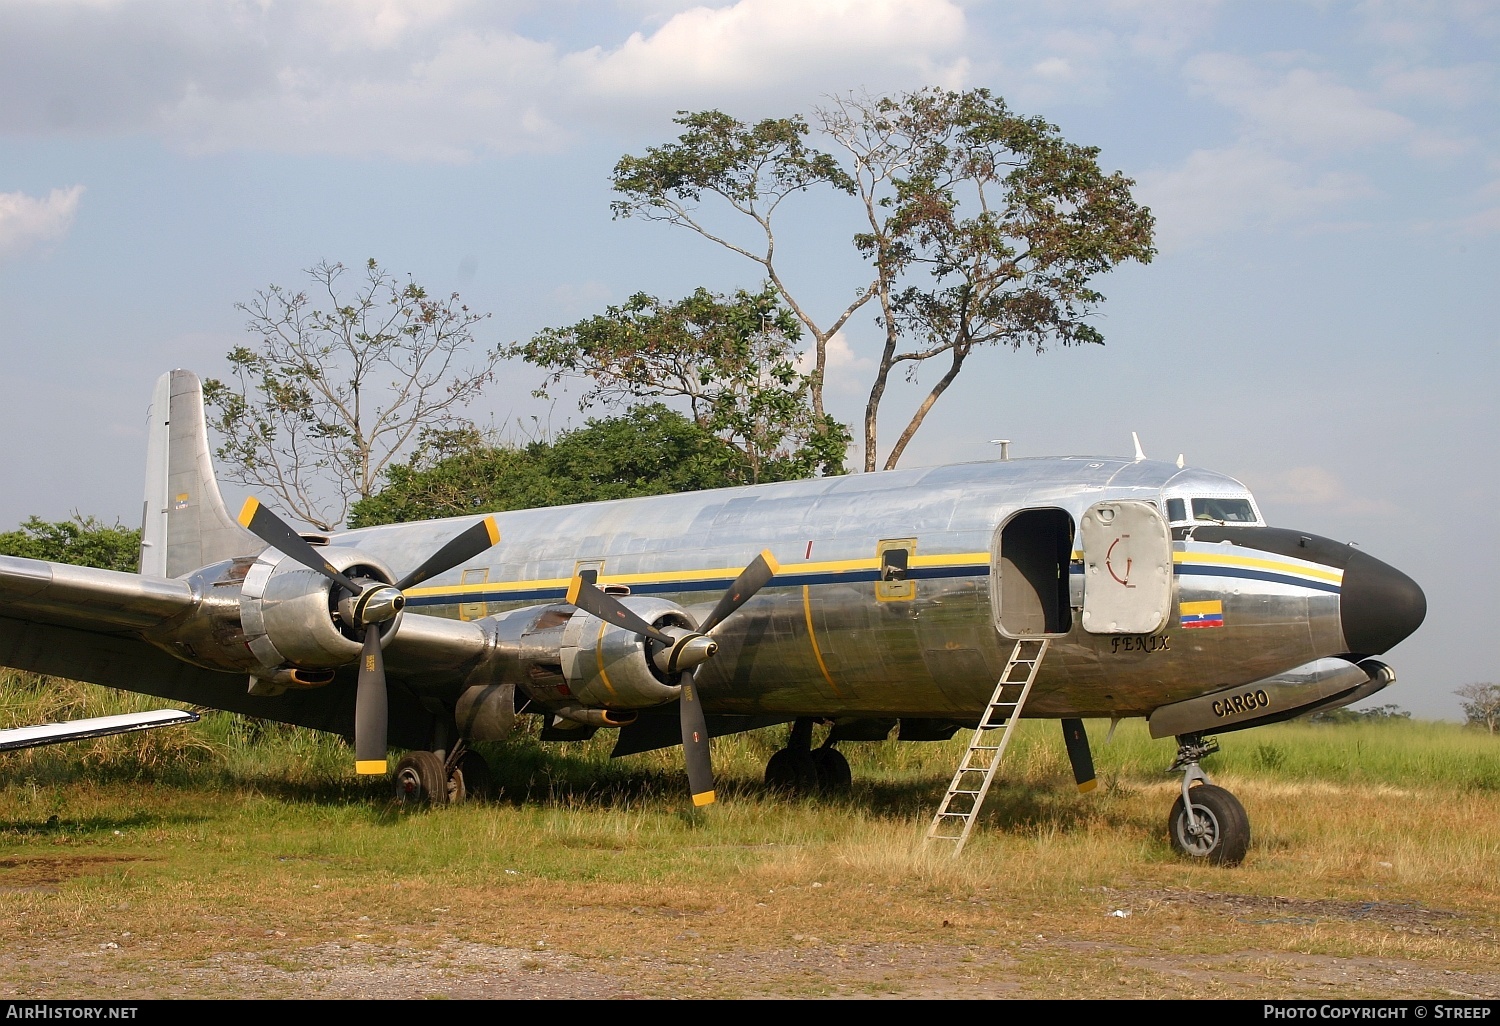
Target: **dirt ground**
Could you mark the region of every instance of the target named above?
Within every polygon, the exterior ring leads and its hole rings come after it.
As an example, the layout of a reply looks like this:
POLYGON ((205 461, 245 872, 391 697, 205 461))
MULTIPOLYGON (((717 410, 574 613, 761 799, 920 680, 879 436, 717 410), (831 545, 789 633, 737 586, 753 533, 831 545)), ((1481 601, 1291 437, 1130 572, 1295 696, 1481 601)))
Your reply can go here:
MULTIPOLYGON (((1081 900, 1105 908, 1118 930, 1110 940, 1082 935, 1033 911, 1028 925, 983 926, 995 913, 978 899, 933 930, 932 942, 833 939, 793 932, 786 944, 761 949, 708 940, 734 934, 735 911, 726 907, 694 910, 657 906, 607 910, 573 909, 582 929, 552 942, 513 946, 457 939, 433 923, 369 923, 364 916, 335 938, 305 923, 295 938, 276 928, 255 932, 230 916, 203 934, 200 951, 185 954, 179 944, 121 934, 23 931, 0 943, 5 968, 0 996, 25 999, 276 998, 398 999, 875 998, 1115 997, 1120 998, 1500 998, 1500 970, 1424 957, 1313 954, 1292 950, 1287 931, 1323 931, 1322 936, 1381 934, 1409 948, 1424 942, 1490 948, 1496 930, 1459 913, 1400 902, 1345 902, 1173 889, 1101 890, 1081 900), (1262 929, 1279 944, 1210 954, 1194 951, 1191 935, 1217 923, 1227 930, 1262 929), (626 954, 590 952, 588 920, 597 914, 600 935, 628 933, 642 949, 626 954)), ((0 895, 49 894, 69 870, 55 859, 0 860, 0 895)))

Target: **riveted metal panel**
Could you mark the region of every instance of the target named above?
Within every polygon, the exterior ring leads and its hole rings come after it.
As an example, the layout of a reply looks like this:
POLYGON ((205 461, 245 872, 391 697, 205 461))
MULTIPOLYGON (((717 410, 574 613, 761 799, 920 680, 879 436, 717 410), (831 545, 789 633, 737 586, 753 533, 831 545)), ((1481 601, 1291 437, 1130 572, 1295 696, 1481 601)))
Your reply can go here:
POLYGON ((1080 524, 1085 566, 1083 625, 1087 632, 1098 634, 1151 634, 1164 627, 1171 607, 1172 579, 1172 549, 1168 525, 1154 505, 1134 499, 1095 503, 1085 513, 1080 524))

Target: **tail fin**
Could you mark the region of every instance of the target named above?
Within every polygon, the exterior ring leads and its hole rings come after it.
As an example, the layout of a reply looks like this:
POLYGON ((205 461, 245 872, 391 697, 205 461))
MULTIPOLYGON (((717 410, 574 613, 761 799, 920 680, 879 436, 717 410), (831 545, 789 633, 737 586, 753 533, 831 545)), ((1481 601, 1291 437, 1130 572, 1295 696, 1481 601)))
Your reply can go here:
POLYGON ((175 369, 161 376, 156 383, 149 415, 148 448, 140 566, 140 573, 161 577, 177 577, 211 563, 259 551, 265 544, 240 526, 226 510, 214 474, 208 442, 200 381, 194 373, 175 369))

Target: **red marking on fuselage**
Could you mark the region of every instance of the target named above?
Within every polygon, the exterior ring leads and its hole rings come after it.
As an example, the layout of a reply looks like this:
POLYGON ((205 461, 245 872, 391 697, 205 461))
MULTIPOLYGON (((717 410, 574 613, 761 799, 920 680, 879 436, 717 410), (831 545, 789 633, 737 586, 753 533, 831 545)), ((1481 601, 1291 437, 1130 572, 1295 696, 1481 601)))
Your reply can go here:
POLYGON ((1111 556, 1116 545, 1129 536, 1120 536, 1112 542, 1106 555, 1106 569, 1117 582, 1128 588, 1133 587, 1128 580, 1134 560, 1127 556, 1125 578, 1121 577, 1115 573, 1111 564, 1111 556))

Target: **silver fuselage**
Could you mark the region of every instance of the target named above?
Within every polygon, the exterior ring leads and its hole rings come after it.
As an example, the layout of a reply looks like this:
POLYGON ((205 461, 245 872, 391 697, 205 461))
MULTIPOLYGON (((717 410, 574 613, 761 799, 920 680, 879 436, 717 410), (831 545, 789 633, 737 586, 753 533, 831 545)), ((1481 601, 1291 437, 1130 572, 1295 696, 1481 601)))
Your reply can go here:
MULTIPOLYGON (((600 586, 667 599, 700 616, 755 554, 770 549, 781 572, 743 611, 716 631, 722 651, 699 671, 702 699, 710 713, 970 718, 984 705, 1015 641, 999 616, 999 531, 1020 510, 1063 510, 1076 525, 1091 506, 1110 499, 1148 502, 1161 509, 1173 494, 1249 495, 1233 478, 1156 461, 1068 457, 962 464, 494 514, 502 541, 471 563, 409 592, 408 611, 469 621, 563 599, 569 581, 579 569, 597 569, 600 586), (879 543, 895 539, 912 541, 911 597, 881 600, 879 543)), ((1252 682, 1349 649, 1340 620, 1341 569, 1317 561, 1235 545, 1198 542, 1179 529, 1172 544, 1171 607, 1163 627, 1148 634, 1092 633, 1082 626, 1085 551, 1075 547, 1069 574, 1070 625, 1056 637, 1025 710, 1029 716, 1132 716, 1220 688, 1252 682), (1209 624, 1182 611, 1215 601, 1221 613, 1209 624)), ((332 541, 374 555, 397 570, 417 564, 469 518, 348 531, 332 541)))

